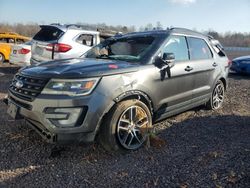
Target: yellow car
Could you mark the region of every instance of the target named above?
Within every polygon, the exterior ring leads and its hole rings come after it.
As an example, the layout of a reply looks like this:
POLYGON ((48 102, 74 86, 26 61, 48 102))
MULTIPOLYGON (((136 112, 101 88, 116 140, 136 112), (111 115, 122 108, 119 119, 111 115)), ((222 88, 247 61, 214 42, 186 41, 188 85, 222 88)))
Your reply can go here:
POLYGON ((9 60, 9 58, 11 51, 11 46, 14 44, 21 44, 30 40, 30 38, 20 35, 16 33, 6 32, 2 33, 0 33, 0 63, 2 63, 6 60, 9 60))

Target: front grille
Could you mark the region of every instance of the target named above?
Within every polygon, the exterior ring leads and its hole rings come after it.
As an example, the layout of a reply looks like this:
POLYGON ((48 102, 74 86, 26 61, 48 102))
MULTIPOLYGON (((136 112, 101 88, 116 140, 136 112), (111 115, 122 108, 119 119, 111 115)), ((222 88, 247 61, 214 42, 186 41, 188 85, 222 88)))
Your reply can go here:
POLYGON ((41 78, 35 77, 27 76, 20 74, 16 74, 9 88, 9 91, 15 96, 21 99, 28 101, 33 101, 41 92, 47 83, 48 81, 48 79, 41 78))
POLYGON ((19 106, 29 110, 32 110, 32 105, 26 104, 28 103, 24 103, 20 101, 19 101, 14 98, 10 96, 11 97, 9 97, 11 101, 12 101, 19 106))

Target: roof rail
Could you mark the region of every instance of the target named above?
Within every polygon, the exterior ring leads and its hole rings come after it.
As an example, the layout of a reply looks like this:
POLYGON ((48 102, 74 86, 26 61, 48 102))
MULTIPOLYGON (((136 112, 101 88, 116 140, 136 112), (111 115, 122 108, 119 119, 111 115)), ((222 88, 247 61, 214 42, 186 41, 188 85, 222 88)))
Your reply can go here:
POLYGON ((167 29, 172 30, 178 30, 189 31, 193 32, 195 31, 190 29, 178 27, 171 27, 167 29))
POLYGON ((58 23, 53 23, 49 25, 55 25, 62 26, 62 24, 58 23))
POLYGON ((100 32, 101 37, 102 36, 112 37, 110 36, 122 36, 123 33, 122 32, 118 32, 113 30, 109 30, 102 28, 97 28, 97 31, 100 32))
POLYGON ((76 28, 80 28, 83 26, 76 24, 63 24, 57 23, 53 23, 49 25, 62 26, 63 26, 67 28, 72 27, 76 28))
POLYGON ((201 35, 205 35, 201 33, 200 32, 189 29, 185 28, 177 27, 171 27, 166 29, 171 30, 179 30, 189 32, 196 33, 201 35))
POLYGON ((82 28, 83 26, 84 25, 74 24, 66 24, 66 26, 65 24, 66 28, 74 27, 75 28, 82 28))

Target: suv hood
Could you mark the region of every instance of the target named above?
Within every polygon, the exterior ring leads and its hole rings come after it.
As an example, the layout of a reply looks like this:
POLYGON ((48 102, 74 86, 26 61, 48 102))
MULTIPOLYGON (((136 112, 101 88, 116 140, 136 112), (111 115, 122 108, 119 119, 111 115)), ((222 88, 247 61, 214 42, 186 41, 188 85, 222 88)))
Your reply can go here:
POLYGON ((245 61, 243 60, 249 61, 250 60, 250 56, 243 56, 233 59, 233 61, 245 61))
POLYGON ((137 71, 139 64, 137 63, 131 63, 123 61, 116 60, 96 59, 80 59, 82 58, 74 59, 67 59, 51 61, 39 64, 40 65, 26 67, 18 71, 22 74, 42 77, 51 78, 78 78, 95 77, 116 74, 121 73, 132 72, 137 71))

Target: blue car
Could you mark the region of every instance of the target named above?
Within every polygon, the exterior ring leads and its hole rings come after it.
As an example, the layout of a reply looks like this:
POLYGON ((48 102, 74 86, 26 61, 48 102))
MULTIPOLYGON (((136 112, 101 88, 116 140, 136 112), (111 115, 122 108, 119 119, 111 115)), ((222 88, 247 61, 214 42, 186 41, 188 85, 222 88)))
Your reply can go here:
POLYGON ((250 74, 250 56, 241 56, 243 57, 239 57, 232 60, 232 64, 230 68, 233 71, 239 73, 250 74))

